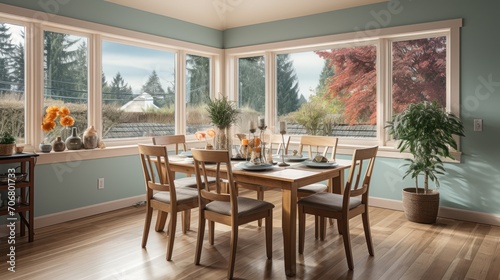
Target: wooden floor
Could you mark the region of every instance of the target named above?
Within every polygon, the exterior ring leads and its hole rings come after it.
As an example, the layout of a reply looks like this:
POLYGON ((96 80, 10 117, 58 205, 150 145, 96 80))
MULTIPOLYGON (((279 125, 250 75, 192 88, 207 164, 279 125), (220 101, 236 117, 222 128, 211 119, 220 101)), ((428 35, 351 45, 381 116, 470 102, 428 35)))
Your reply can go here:
MULTIPOLYGON (((16 258, 16 273, 8 272, 6 263, 7 239, 1 239, 0 279, 175 279, 226 279, 229 239, 228 228, 217 224, 215 246, 210 246, 205 239, 200 267, 193 264, 197 227, 197 211, 193 212, 191 231, 184 235, 177 229, 172 262, 165 261, 166 233, 151 230, 147 250, 140 247, 145 212, 145 206, 128 208, 44 228, 37 229, 34 243, 28 243, 26 238, 17 237, 16 258)), ((378 208, 370 208, 371 226, 375 251, 375 257, 369 257, 363 233, 361 219, 352 219, 351 232, 355 265, 354 271, 348 271, 342 240, 337 233, 336 226, 328 226, 326 241, 314 240, 313 219, 309 218, 306 230, 305 255, 298 255, 297 272, 295 279, 490 279, 500 279, 500 227, 440 218, 434 226, 407 222, 402 212, 378 208)), ((258 228, 254 222, 240 228, 235 275, 236 279, 288 279, 284 273, 280 208, 281 196, 280 191, 270 191, 266 193, 266 200, 278 205, 274 211, 273 246, 273 260, 266 260, 263 228, 258 228)), ((241 192, 245 196, 256 196, 251 192, 241 192)))

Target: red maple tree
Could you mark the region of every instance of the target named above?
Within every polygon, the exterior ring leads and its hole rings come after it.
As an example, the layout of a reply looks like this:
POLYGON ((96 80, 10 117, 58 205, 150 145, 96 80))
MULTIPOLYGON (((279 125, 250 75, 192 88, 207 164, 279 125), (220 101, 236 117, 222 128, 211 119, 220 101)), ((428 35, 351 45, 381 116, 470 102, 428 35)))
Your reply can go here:
MULTIPOLYGON (((425 100, 430 101, 435 101, 444 106, 446 102, 446 36, 394 42, 392 42, 392 74, 393 80, 392 95, 393 113, 399 113, 410 103, 417 103, 425 100)), ((336 49, 315 52, 322 58, 329 61, 329 67, 333 68, 335 74, 327 80, 328 91, 323 98, 338 98, 344 105, 344 116, 345 122, 351 125, 356 124, 376 124, 376 58, 377 54, 375 46, 362 46, 358 47, 336 49)))

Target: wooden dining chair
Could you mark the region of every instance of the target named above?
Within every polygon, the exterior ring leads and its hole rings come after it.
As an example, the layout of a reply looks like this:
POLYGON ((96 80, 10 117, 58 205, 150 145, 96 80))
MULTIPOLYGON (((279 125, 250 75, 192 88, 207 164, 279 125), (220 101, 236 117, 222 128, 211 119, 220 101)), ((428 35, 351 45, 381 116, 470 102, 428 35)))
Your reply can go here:
MULTIPOLYGON (((305 150, 307 151, 309 159, 313 159, 316 155, 320 155, 327 158, 331 162, 335 161, 337 146, 338 142, 338 138, 329 136, 316 136, 303 135, 301 138, 298 151, 298 155, 302 155, 305 150), (330 155, 328 158, 328 154, 330 155)), ((319 192, 327 190, 328 186, 321 183, 315 183, 302 187, 298 188, 297 196, 300 198, 319 192)))
MULTIPOLYGON (((191 190, 181 189, 177 189, 170 170, 166 146, 146 145, 139 144, 138 147, 146 185, 146 204, 147 210, 142 241, 142 248, 146 247, 153 211, 158 209, 156 231, 163 230, 168 214, 170 213, 170 218, 168 230, 167 252, 166 259, 171 260, 176 230, 177 214, 179 212, 192 209, 198 207, 198 193, 191 190)), ((183 224, 183 233, 187 227, 183 224)))
MULTIPOLYGON (((288 148, 291 136, 285 134, 282 139, 281 134, 272 134, 266 142, 266 145, 270 145, 267 147, 273 151, 277 151, 272 155, 281 155, 283 152, 283 141, 285 150, 284 155, 288 155, 288 148)), ((250 190, 256 191, 258 200, 264 200, 264 192, 270 188, 264 186, 253 184, 237 182, 236 184, 238 188, 242 188, 250 190)), ((258 221, 258 226, 261 227, 262 225, 262 221, 260 218, 258 221)))
MULTIPOLYGON (((186 141, 185 135, 164 135, 160 136, 153 136, 152 139, 154 145, 159 145, 166 146, 173 145, 175 148, 175 155, 178 155, 179 153, 188 151, 186 141)), ((186 177, 179 178, 175 179, 175 173, 173 172, 171 176, 174 178, 174 182, 177 189, 181 189, 186 188, 196 192, 197 185, 196 182, 196 178, 188 174, 183 173, 186 177)), ((182 213, 182 217, 183 225, 187 228, 183 228, 183 232, 190 230, 190 219, 191 215, 190 210, 186 210, 186 211, 182 213)), ((209 182, 214 183, 216 178, 209 177, 209 182)), ((157 226, 158 228, 158 223, 164 226, 166 221, 158 221, 157 226)))
MULTIPOLYGON (((268 259, 272 259, 272 214, 274 206, 272 203, 254 199, 238 196, 232 173, 230 158, 228 151, 214 150, 201 150, 193 149, 192 152, 195 164, 195 172, 198 185, 199 199, 199 224, 194 264, 199 265, 200 263, 201 253, 204 236, 206 219, 209 221, 209 244, 214 245, 214 238, 215 222, 230 226, 231 230, 230 249, 227 279, 232 279, 235 265, 239 226, 260 219, 265 219, 266 250, 268 259), (209 172, 207 169, 208 164, 215 165, 216 184, 221 184, 222 172, 226 172, 226 179, 223 183, 227 184, 228 193, 222 193, 219 191, 214 191, 210 189, 206 179, 209 172)), ((222 189, 219 186, 217 190, 222 189)))
POLYGON ((358 149, 354 151, 350 171, 346 183, 343 195, 326 192, 317 193, 303 198, 298 201, 299 231, 299 253, 303 254, 304 250, 305 232, 305 214, 311 214, 316 216, 325 217, 336 219, 338 223, 339 231, 342 235, 349 270, 353 270, 353 259, 351 245, 349 226, 350 219, 362 215, 363 227, 370 257, 374 255, 369 222, 369 188, 378 147, 376 146, 370 148, 358 149), (360 177, 364 171, 364 177, 360 177))

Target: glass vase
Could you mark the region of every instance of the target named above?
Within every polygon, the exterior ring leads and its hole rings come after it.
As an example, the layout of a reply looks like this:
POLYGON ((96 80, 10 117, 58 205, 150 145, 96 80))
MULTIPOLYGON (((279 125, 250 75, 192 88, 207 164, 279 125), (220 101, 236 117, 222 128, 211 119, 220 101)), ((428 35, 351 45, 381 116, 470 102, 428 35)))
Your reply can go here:
POLYGON ((224 128, 216 128, 215 143, 215 150, 228 150, 231 158, 232 140, 231 134, 230 132, 231 128, 230 127, 226 127, 224 128))

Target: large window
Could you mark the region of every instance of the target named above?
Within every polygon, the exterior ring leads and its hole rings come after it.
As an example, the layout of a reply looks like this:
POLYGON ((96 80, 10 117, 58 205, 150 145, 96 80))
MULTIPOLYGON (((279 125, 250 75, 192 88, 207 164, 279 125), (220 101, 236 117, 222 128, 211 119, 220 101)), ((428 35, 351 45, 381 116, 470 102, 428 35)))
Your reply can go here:
POLYGON ((0 21, 0 135, 5 131, 12 133, 16 138, 17 143, 25 143, 25 27, 0 21))
POLYGON ((377 51, 375 45, 333 48, 332 49, 286 54, 280 54, 276 56, 276 73, 277 115, 282 120, 286 120, 288 124, 287 131, 292 134, 327 135, 345 137, 375 137, 377 120, 376 111, 376 90, 377 86, 376 77, 376 69, 377 51))
POLYGON ((69 109, 70 115, 74 120, 74 123, 64 123, 64 118, 61 116, 55 123, 55 127, 51 130, 46 132, 44 141, 50 143, 58 136, 66 137, 69 136, 69 127, 76 126, 81 134, 87 128, 88 95, 88 41, 86 37, 72 35, 64 33, 45 31, 44 34, 44 108, 55 106, 60 110, 65 107, 69 109))
POLYGON ((175 112, 175 53, 109 41, 102 41, 102 109, 103 131, 102 135, 104 139, 121 138, 128 138, 157 135, 175 134, 174 118, 175 112))
POLYGON ((272 133, 276 133, 278 121, 287 121, 287 133, 292 135, 292 143, 299 138, 293 136, 307 134, 336 136, 341 138, 340 143, 349 149, 353 147, 371 145, 392 145, 391 140, 384 129, 385 123, 411 103, 426 101, 436 102, 452 113, 459 115, 459 33, 461 19, 440 22, 381 29, 374 37, 367 36, 360 38, 359 33, 352 33, 266 44, 226 50, 227 60, 234 60, 228 65, 240 67, 228 69, 228 79, 234 80, 231 89, 238 91, 235 97, 243 109, 252 100, 258 114, 265 113, 266 123, 271 124, 272 133), (259 68, 260 72, 253 69, 249 75, 242 71, 242 64, 255 61, 255 58, 272 62, 259 68), (260 78, 259 82, 245 83, 246 79, 257 74, 260 78), (253 89, 245 91, 249 86, 262 85, 258 90, 253 89), (250 94, 260 92, 258 98, 250 94), (260 100, 265 102, 261 106, 260 100))

